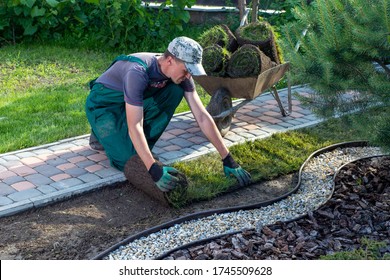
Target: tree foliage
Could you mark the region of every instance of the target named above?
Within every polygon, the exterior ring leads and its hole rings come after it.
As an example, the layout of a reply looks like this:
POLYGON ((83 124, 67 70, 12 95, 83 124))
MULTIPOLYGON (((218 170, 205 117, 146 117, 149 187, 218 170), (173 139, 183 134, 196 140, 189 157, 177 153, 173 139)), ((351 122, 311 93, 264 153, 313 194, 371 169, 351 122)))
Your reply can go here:
POLYGON ((194 4, 195 0, 186 0, 166 1, 161 4, 159 9, 153 9, 144 6, 141 0, 0 0, 0 44, 14 44, 21 41, 41 39, 53 39, 60 38, 69 33, 74 37, 85 39, 88 35, 98 39, 101 44, 113 47, 123 46, 136 43, 146 37, 163 38, 173 31, 182 29, 182 24, 189 21, 189 13, 183 9, 194 4))
MULTIPOLYGON (((315 91, 312 95, 301 99, 311 106, 319 116, 328 117, 358 109, 363 110, 373 106, 390 106, 390 70, 387 65, 390 61, 390 4, 389 0, 316 0, 309 4, 303 1, 293 11, 297 21, 285 25, 282 31, 284 42, 283 46, 287 60, 291 62, 292 67, 291 74, 294 83, 307 83, 315 91), (297 50, 296 42, 300 42, 297 50), (306 36, 302 35, 307 31, 306 36)), ((390 118, 377 125, 378 134, 372 138, 390 147, 390 118)))

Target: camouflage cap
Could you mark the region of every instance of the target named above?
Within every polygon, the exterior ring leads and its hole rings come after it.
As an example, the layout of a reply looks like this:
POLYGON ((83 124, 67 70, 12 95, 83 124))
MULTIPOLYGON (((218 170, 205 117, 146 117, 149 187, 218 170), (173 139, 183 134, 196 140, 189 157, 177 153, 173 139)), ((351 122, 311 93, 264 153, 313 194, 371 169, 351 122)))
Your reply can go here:
POLYGON ((178 37, 171 41, 171 42, 168 46, 168 50, 172 55, 181 60, 185 63, 187 70, 191 75, 195 76, 206 75, 206 73, 202 65, 202 56, 203 50, 201 46, 194 40, 187 37, 181 36, 183 37, 178 37))

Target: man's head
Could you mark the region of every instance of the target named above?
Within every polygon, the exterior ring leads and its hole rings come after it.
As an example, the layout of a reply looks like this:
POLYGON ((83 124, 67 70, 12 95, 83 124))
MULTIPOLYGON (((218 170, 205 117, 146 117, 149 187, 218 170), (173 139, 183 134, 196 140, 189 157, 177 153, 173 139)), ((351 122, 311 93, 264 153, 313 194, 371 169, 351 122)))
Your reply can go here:
POLYGON ((178 37, 171 41, 167 49, 173 56, 184 63, 188 72, 193 76, 207 75, 202 65, 202 56, 203 50, 201 46, 197 42, 192 39, 182 36, 184 37, 178 37))

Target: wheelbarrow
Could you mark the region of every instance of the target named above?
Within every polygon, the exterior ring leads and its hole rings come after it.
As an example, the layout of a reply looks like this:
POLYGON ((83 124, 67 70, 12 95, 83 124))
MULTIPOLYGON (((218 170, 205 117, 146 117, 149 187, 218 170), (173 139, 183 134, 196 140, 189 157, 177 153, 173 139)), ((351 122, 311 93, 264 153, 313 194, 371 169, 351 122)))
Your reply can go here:
POLYGON ((206 108, 212 117, 221 135, 224 136, 230 129, 233 118, 238 109, 250 102, 268 89, 270 89, 271 93, 277 102, 283 117, 287 116, 292 112, 291 93, 291 88, 288 79, 288 109, 286 110, 283 105, 275 85, 284 75, 289 69, 290 64, 287 62, 273 67, 261 73, 256 77, 248 77, 236 78, 209 76, 194 76, 195 81, 201 85, 211 97, 210 101, 206 108), (233 107, 232 97, 242 99, 238 104, 233 107))

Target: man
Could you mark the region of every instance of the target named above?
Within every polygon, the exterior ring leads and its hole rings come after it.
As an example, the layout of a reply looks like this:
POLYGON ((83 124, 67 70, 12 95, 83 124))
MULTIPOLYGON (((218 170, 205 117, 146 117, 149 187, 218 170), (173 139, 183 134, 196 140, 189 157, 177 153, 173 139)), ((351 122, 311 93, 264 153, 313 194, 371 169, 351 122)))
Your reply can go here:
POLYGON ((104 149, 112 166, 122 171, 127 161, 135 154, 139 155, 157 186, 162 191, 168 191, 173 189, 178 185, 177 170, 172 167, 158 165, 151 152, 153 147, 164 131, 178 106, 184 96, 189 105, 192 112, 202 131, 218 151, 223 160, 223 168, 226 176, 235 176, 243 187, 250 183, 250 175, 235 162, 224 143, 220 134, 212 118, 204 107, 196 91, 192 75, 206 75, 202 65, 202 47, 195 41, 186 37, 178 37, 171 42, 163 55, 148 53, 137 53, 129 55, 122 55, 116 58, 109 68, 99 77, 90 83, 91 90, 86 102, 86 113, 92 129, 90 144, 92 148, 104 149))

